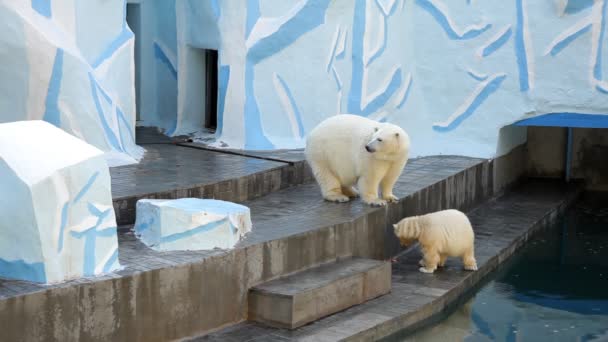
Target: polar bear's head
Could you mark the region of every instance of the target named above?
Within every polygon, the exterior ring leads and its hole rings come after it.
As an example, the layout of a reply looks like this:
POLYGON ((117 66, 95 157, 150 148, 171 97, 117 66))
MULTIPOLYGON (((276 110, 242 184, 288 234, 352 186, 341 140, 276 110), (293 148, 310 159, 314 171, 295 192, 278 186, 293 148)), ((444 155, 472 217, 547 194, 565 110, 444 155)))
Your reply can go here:
POLYGON ((406 246, 406 247, 412 244, 419 238, 421 233, 421 229, 418 216, 414 216, 405 218, 396 224, 393 224, 395 235, 399 238, 401 245, 406 246))
POLYGON ((407 157, 409 150, 409 136, 399 127, 395 125, 386 123, 381 124, 379 123, 375 128, 369 142, 365 145, 365 149, 370 153, 377 154, 377 157, 384 159, 397 159, 404 156, 407 157))

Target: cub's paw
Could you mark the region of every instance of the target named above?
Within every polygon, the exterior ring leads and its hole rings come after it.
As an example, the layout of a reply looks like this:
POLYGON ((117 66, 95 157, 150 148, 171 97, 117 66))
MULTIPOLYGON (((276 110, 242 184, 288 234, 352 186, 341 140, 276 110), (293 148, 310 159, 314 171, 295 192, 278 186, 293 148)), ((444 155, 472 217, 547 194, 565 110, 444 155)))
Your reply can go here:
POLYGON ((425 267, 421 267, 420 266, 419 271, 423 273, 431 274, 435 271, 433 270, 428 269, 425 267))
POLYGON ((478 269, 477 265, 475 264, 471 265, 465 265, 464 268, 465 270, 470 271, 477 271, 478 269))
POLYGON ((394 203, 399 201, 399 198, 392 194, 388 195, 383 197, 386 201, 390 203, 394 203))
POLYGON ((424 259, 421 259, 418 264, 419 264, 419 266, 425 267, 425 264, 424 259))
POLYGON ((387 204, 386 200, 381 199, 377 198, 377 199, 368 200, 364 200, 364 202, 368 204, 368 205, 380 207, 380 206, 384 206, 387 204))
POLYGON ((349 197, 346 196, 342 194, 333 194, 325 197, 325 200, 332 202, 344 203, 349 201, 349 197))

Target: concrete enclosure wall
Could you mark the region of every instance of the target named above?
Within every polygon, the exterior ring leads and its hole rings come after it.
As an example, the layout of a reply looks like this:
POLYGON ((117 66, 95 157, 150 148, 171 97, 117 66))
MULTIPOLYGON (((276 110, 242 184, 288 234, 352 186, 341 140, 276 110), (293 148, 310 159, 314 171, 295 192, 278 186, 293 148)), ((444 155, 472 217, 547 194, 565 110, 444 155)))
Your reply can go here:
MULTIPOLYGON (((608 129, 573 128, 572 133, 572 160, 570 166, 571 177, 585 180, 587 189, 603 191, 608 190, 608 129)), ((555 127, 529 127, 527 148, 528 152, 527 161, 527 175, 535 177, 564 178, 566 173, 566 160, 567 128, 555 127)))

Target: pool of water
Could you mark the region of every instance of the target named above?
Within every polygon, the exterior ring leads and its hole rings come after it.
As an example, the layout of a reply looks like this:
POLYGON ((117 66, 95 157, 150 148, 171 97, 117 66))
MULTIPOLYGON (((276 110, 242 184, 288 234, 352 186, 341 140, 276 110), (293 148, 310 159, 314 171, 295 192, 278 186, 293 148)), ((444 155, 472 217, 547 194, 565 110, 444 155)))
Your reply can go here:
POLYGON ((570 210, 558 224, 534 237, 525 248, 493 275, 485 285, 466 302, 450 312, 438 323, 407 336, 403 341, 608 341, 608 201, 605 196, 588 195, 570 210))

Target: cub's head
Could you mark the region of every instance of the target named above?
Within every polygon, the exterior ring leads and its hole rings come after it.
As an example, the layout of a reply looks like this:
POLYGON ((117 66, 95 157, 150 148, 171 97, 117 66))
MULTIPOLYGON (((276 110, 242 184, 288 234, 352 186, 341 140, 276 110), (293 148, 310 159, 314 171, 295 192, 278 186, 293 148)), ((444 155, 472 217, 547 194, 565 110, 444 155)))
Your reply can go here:
POLYGON ((380 124, 380 123, 374 128, 374 132, 369 142, 364 146, 367 152, 377 155, 376 157, 393 159, 405 156, 406 158, 409 151, 409 136, 399 127, 395 125, 386 123, 380 124))
POLYGON ((420 228, 417 215, 403 219, 399 222, 397 224, 393 224, 395 235, 399 238, 401 245, 407 247, 411 245, 419 239, 420 233, 420 228))

